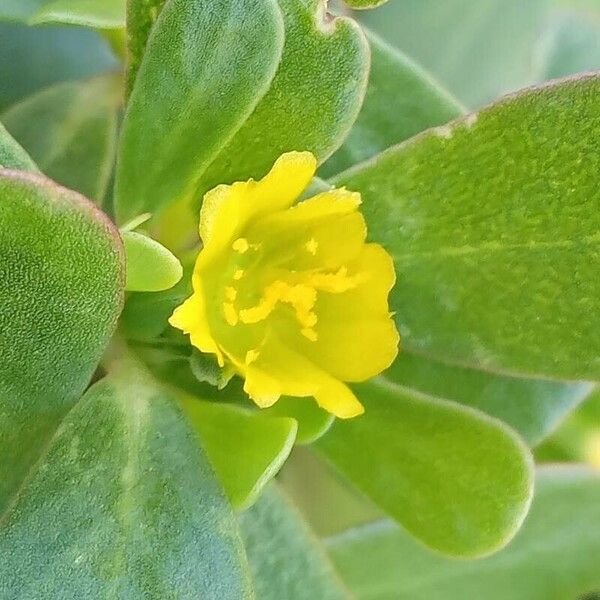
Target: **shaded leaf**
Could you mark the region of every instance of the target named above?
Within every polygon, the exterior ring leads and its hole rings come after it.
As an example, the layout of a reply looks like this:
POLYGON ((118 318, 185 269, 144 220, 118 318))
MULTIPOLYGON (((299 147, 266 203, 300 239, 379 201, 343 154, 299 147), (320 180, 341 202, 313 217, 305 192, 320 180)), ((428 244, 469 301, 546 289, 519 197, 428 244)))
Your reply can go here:
POLYGON ((255 502, 268 482, 275 476, 287 458, 293 446, 297 429, 296 421, 289 418, 267 417, 255 412, 250 412, 235 406, 200 401, 193 398, 182 398, 182 405, 199 434, 203 445, 221 483, 234 507, 243 510, 255 502))
POLYGON ((589 383, 564 383, 546 380, 524 379, 500 375, 488 372, 445 364, 407 353, 403 353, 386 373, 386 378, 404 386, 435 396, 458 402, 478 409, 504 421, 519 432, 530 445, 536 445, 553 432, 565 417, 585 400, 594 389, 594 385, 589 383))
POLYGON ((540 25, 548 10, 548 0, 479 0, 475 2, 467 0, 395 0, 374 11, 360 12, 361 21, 421 64, 462 101, 473 107, 492 100, 501 94, 533 83, 532 61, 540 25))
POLYGON ((37 167, 29 155, 25 151, 8 132, 0 122, 0 168, 14 169, 23 171, 38 172, 37 167))
POLYGON ((365 99, 360 113, 343 145, 320 169, 321 176, 329 177, 375 155, 391 146, 433 126, 441 125, 464 113, 464 109, 424 71, 410 59, 371 32, 367 32, 371 50, 371 70, 365 99))
POLYGON ((343 422, 337 420, 327 435, 317 442, 316 447, 351 482, 387 513, 428 546, 448 555, 472 557, 488 554, 501 548, 514 536, 527 512, 532 493, 532 461, 527 449, 514 433, 500 422, 467 407, 421 394, 394 384, 381 377, 355 388, 366 410, 364 416, 343 422))
POLYGON ((589 75, 524 91, 443 128, 431 130, 338 177, 333 183, 361 192, 370 234, 393 254, 399 279, 391 300, 406 350, 433 358, 487 369, 564 379, 600 379, 600 332, 596 320, 600 299, 597 258, 600 237, 600 197, 595 176, 600 160, 597 150, 597 131, 600 126, 600 106, 595 99, 600 91, 600 77, 589 75))
POLYGON ((125 26, 125 0, 3 0, 0 9, 0 19, 17 20, 33 23, 64 23, 74 25, 82 25, 97 28, 116 28, 125 26))
POLYGON ((122 250, 117 232, 105 216, 82 197, 36 175, 0 170, 0 332, 0 472, 0 512, 4 511, 57 427, 60 420, 87 386, 116 323, 121 308, 124 271, 122 250))
POLYGON ((143 61, 138 72, 123 125, 116 183, 116 210, 120 221, 124 222, 144 212, 154 213, 187 194, 192 193, 200 175, 251 113, 273 79, 281 54, 283 32, 280 13, 274 0, 215 0, 208 4, 194 0, 170 0, 163 9, 149 39, 143 61))
POLYGON ((423 548, 393 524, 385 521, 347 532, 327 540, 327 547, 345 581, 359 600, 464 600, 468 598, 485 598, 489 600, 547 600, 551 598, 575 598, 600 586, 600 539, 595 524, 600 520, 600 477, 597 471, 574 467, 552 467, 539 469, 535 497, 531 511, 522 529, 510 546, 492 557, 473 562, 448 560, 423 548))
POLYGON ((0 588, 2 597, 30 599, 54 597, 93 598, 206 598, 239 600, 252 598, 251 583, 235 521, 193 430, 173 403, 145 374, 120 363, 116 373, 92 387, 66 416, 27 481, 1 519, 0 550, 4 558, 0 567, 0 588))
POLYGON ((26 149, 44 173, 56 181, 101 203, 106 193, 111 177, 115 158, 118 114, 121 102, 121 82, 119 77, 107 75, 84 82, 70 82, 58 84, 35 94, 14 105, 0 117, 10 132, 26 149))
POLYGON ((239 519, 251 568, 254 578, 257 597, 261 600, 338 600, 349 599, 350 595, 344 588, 319 542, 281 491, 273 485, 266 492, 253 508, 242 514, 239 519))
POLYGON ((137 291, 154 292, 167 290, 175 286, 182 278, 183 270, 180 262, 169 250, 148 236, 132 231, 122 233, 127 259, 127 271, 126 290, 131 291, 137 291))
POLYGON ((90 77, 117 67, 117 63, 107 44, 96 32, 72 27, 62 27, 48 26, 34 28, 19 24, 0 23, 0 80, 4 83, 0 88, 0 110, 21 99, 45 87, 59 82, 90 77))

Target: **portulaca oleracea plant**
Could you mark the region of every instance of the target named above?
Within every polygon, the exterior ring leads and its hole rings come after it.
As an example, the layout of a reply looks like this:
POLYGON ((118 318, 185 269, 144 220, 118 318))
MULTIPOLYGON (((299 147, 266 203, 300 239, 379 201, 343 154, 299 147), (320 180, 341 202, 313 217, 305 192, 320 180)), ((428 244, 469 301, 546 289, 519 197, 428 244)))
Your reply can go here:
POLYGON ((0 599, 129 598, 243 600, 578 600, 600 591, 600 411, 595 387, 600 379, 600 76, 600 4, 593 0, 355 0, 330 4, 318 0, 0 0, 0 599))

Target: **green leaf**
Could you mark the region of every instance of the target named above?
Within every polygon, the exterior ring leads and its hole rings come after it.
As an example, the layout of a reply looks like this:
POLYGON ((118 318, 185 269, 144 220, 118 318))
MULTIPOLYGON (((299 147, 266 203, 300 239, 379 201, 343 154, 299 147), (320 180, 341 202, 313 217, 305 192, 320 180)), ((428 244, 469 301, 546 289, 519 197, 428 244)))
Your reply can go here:
POLYGON ((311 444, 327 433, 335 419, 333 415, 320 408, 312 398, 304 398, 282 397, 271 407, 260 411, 266 415, 286 416, 293 418, 298 424, 298 432, 296 438, 297 443, 304 444, 311 444))
POLYGON ((415 63, 371 32, 366 32, 371 48, 371 69, 367 91, 361 111, 348 137, 343 145, 320 170, 321 177, 329 177, 373 156, 394 144, 401 142, 426 129, 443 124, 464 113, 464 109, 427 74, 415 63))
POLYGON ((344 0, 345 4, 352 8, 359 10, 368 9, 372 9, 380 6, 389 0, 344 0))
POLYGON ((281 154, 294 150, 310 150, 322 163, 340 146, 358 115, 365 93, 368 79, 369 53, 367 40, 354 21, 346 18, 333 18, 325 14, 324 3, 319 0, 278 0, 284 16, 286 37, 281 64, 269 90, 254 112, 210 166, 200 182, 199 195, 219 184, 262 177, 281 154))
POLYGON ((534 83, 532 60, 541 24, 548 10, 548 0, 443 0, 395 0, 375 11, 363 11, 360 15, 362 22, 421 64, 462 101, 473 107, 492 100, 501 94, 534 83))
POLYGON ((14 169, 23 171, 38 172, 37 167, 31 158, 19 144, 12 137, 0 122, 0 168, 14 169))
POLYGON ((392 367, 386 372, 385 377, 393 382, 430 395, 458 402, 478 409, 502 420, 518 431, 530 445, 536 445, 553 432, 567 415, 581 404, 594 391, 594 385, 589 383, 565 383, 547 380, 516 378, 463 367, 449 365, 406 353, 402 353, 392 367))
POLYGON ((125 27, 125 0, 3 0, 0 10, 0 19, 23 21, 33 24, 46 23, 64 23, 72 25, 82 25, 97 28, 114 28, 125 27))
POLYGON ((600 198, 595 172, 598 164, 597 131, 600 124, 599 77, 588 75, 521 92, 447 126, 427 132, 338 177, 334 183, 362 193, 364 212, 372 238, 383 244, 393 256, 399 278, 391 299, 406 351, 427 355, 431 358, 493 370, 564 379, 600 379, 600 333, 595 315, 600 311, 600 283, 596 258, 600 241, 600 198))
POLYGON ((597 471, 575 467, 551 467, 538 470, 536 493, 530 514, 522 529, 509 547, 493 556, 476 562, 461 562, 446 559, 423 548, 392 523, 380 522, 327 539, 327 546, 337 568, 358 600, 462 600, 474 598, 493 600, 546 600, 550 598, 573 599, 600 586, 600 572, 598 565, 600 542, 596 525, 600 519, 600 476, 597 471))
POLYGON ((87 386, 114 328, 122 303, 124 272, 122 247, 116 231, 106 217, 81 196, 37 175, 0 170, 0 357, 0 472, 0 513, 12 502, 26 475, 53 434, 60 420, 87 386))
POLYGON ((233 406, 201 401, 188 397, 182 399, 182 404, 192 423, 198 431, 207 454, 233 506, 242 511, 255 502, 266 485, 277 473, 287 458, 293 446, 297 429, 296 421, 289 418, 271 418, 233 406))
POLYGON ((274 0, 214 0, 207 4, 197 0, 170 0, 163 9, 149 39, 143 61, 138 72, 123 125, 116 184, 116 206, 118 218, 123 222, 143 212, 154 213, 174 201, 193 192, 200 175, 251 113, 273 78, 279 61, 283 42, 281 16, 274 0))
POLYGON ((514 433, 500 422, 467 407, 414 392, 380 377, 355 389, 366 410, 364 416, 346 421, 336 421, 331 430, 315 445, 341 473, 387 513, 428 546, 448 555, 472 557, 488 554, 504 546, 518 530, 527 512, 532 493, 532 460, 526 447, 514 433))
POLYGON ((282 492, 273 484, 251 510, 242 514, 239 519, 251 568, 254 578, 257 598, 261 600, 349 600, 350 596, 341 583, 320 543, 282 492))
POLYGON ((66 416, 18 494, 1 518, 0 549, 3 559, 0 569, 0 588, 4 597, 29 599, 34 598, 215 598, 233 600, 252 599, 251 582, 235 521, 193 430, 171 400, 143 373, 122 364, 114 374, 92 387, 66 416))
POLYGON ((32 28, 24 25, 0 23, 0 73, 3 84, 0 88, 0 110, 19 100, 52 84, 64 81, 87 78, 117 67, 117 63, 107 44, 96 32, 72 27, 59 27, 49 26, 32 28))
POLYGON ((122 233, 127 259, 127 271, 126 290, 131 291, 156 292, 169 289, 176 285, 181 279, 183 274, 182 266, 178 259, 166 248, 148 236, 132 231, 122 233))
POLYGON ((68 82, 55 85, 33 95, 14 105, 0 117, 8 130, 25 148, 45 174, 60 183, 101 203, 107 191, 111 177, 115 158, 118 115, 121 102, 121 79, 111 74, 95 78, 86 82, 68 82))
POLYGON ((126 0, 127 6, 127 48, 128 52, 127 77, 127 94, 130 94, 142 60, 146 49, 146 45, 151 31, 166 1, 167 0, 126 0))

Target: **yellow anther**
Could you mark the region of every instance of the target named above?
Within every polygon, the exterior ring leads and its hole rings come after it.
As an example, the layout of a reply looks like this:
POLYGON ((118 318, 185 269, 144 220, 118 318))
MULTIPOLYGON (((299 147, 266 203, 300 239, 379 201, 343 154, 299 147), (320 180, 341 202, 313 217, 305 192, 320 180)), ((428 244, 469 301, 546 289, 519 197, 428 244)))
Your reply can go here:
POLYGON ((318 290, 333 293, 342 293, 350 290, 356 288, 361 281, 362 275, 349 276, 346 267, 342 267, 335 273, 316 273, 311 275, 308 282, 318 290))
POLYGON ((240 269, 238 269, 234 272, 233 277, 233 278, 236 282, 237 281, 241 280, 244 275, 244 270, 240 269))
POLYGON ((239 319, 238 314, 233 304, 225 302, 227 303, 223 303, 223 310, 225 318, 227 322, 231 327, 237 325, 239 319))
POLYGON ((258 358, 260 354, 259 350, 255 349, 254 349, 247 352, 245 358, 245 365, 249 365, 255 362, 258 358))
POLYGON ((236 300, 237 296, 237 290, 233 287, 228 285, 225 289, 225 295, 226 299, 230 302, 234 302, 236 300))
POLYGON ((237 238, 232 245, 232 249, 236 252, 243 254, 248 251, 249 247, 249 244, 246 238, 237 238))
POLYGON ((319 244, 318 243, 314 238, 311 238, 305 245, 306 250, 311 254, 315 256, 317 252, 319 244))
POLYGON ((305 328, 301 330, 302 335, 308 339, 313 342, 316 342, 318 339, 318 335, 316 331, 314 329, 310 328, 305 328))

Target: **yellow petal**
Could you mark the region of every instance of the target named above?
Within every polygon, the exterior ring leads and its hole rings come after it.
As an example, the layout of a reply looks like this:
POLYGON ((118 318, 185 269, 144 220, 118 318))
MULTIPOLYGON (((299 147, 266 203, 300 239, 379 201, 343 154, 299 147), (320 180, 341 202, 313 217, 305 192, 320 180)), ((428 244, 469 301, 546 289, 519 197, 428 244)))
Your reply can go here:
POLYGON ((317 161, 310 152, 291 152, 281 156, 267 175, 259 181, 253 180, 218 186, 205 195, 200 215, 200 235, 206 248, 211 245, 223 249, 252 220, 264 215, 289 208, 309 184, 316 171, 317 161))
POLYGON ((314 397, 319 405, 329 412, 340 418, 350 418, 363 413, 363 407, 349 388, 299 354, 282 344, 271 336, 260 350, 260 356, 249 365, 244 365, 241 370, 246 379, 244 389, 258 406, 265 407, 273 405, 282 394, 299 397, 314 397))
POLYGON ((190 340, 191 344, 203 352, 216 354, 220 366, 224 367, 224 359, 223 354, 218 344, 212 335, 206 315, 206 308, 202 293, 196 292, 174 311, 169 319, 169 323, 174 327, 190 335, 190 340))
POLYGON ((389 312, 388 296, 395 280, 395 276, 392 259, 380 245, 367 244, 357 259, 349 265, 349 274, 362 273, 365 278, 354 288, 339 294, 319 293, 315 311, 318 317, 316 331, 318 338, 314 343, 289 328, 285 333, 286 342, 314 363, 319 365, 336 379, 352 382, 364 381, 380 373, 389 367, 398 354, 399 335, 389 312))
POLYGON ((341 189, 328 191, 302 202, 288 210, 268 215, 258 221, 248 229, 247 235, 255 241, 260 241, 265 255, 272 254, 279 267, 288 267, 294 270, 321 268, 333 268, 341 266, 356 256, 363 247, 366 236, 366 226, 363 216, 356 210, 360 203, 360 195, 341 189))

